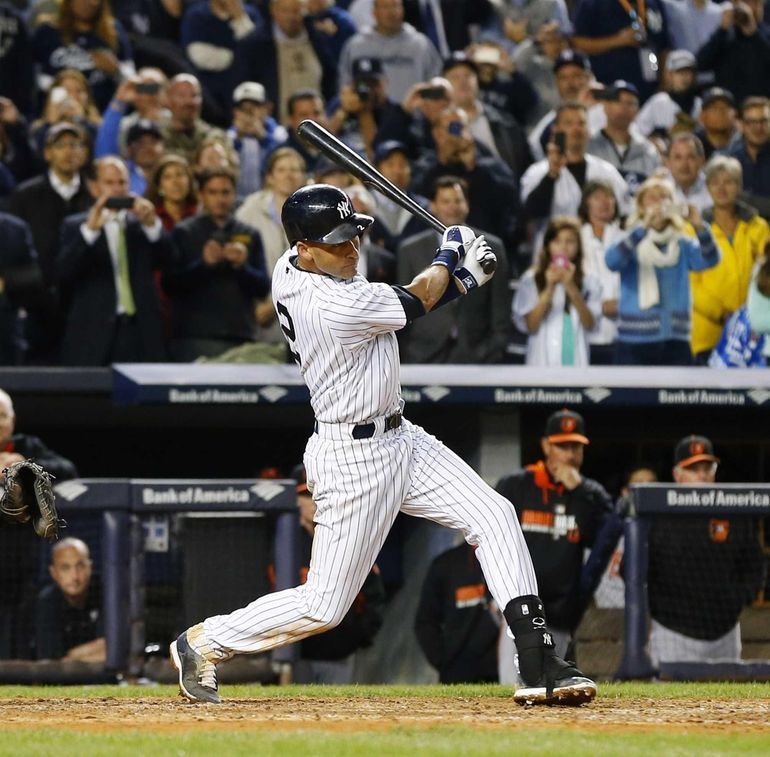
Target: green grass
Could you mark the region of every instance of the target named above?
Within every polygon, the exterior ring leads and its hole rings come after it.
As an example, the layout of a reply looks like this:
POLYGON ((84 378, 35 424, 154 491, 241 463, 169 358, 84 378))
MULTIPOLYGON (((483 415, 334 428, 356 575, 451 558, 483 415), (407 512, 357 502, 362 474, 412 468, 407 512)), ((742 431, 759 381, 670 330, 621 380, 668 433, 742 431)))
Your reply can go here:
MULTIPOLYGON (((17 698, 41 699, 68 698, 176 698, 176 686, 17 687, 0 685, 0 757, 139 757, 159 755, 221 757, 346 757, 350 756, 399 757, 447 757, 451 756, 486 757, 539 754, 570 757, 616 755, 631 757, 694 755, 766 755, 770 753, 770 723, 767 733, 686 727, 655 730, 652 726, 625 732, 619 727, 595 727, 590 718, 581 717, 581 728, 570 729, 574 711, 564 710, 565 727, 542 721, 532 726, 521 719, 494 726, 474 727, 472 723, 403 725, 381 721, 375 729, 340 732, 314 728, 312 723, 287 723, 278 719, 269 727, 238 729, 244 722, 233 720, 232 729, 183 728, 153 732, 151 724, 110 733, 49 727, 2 728, 4 699, 17 698)), ((511 688, 498 686, 311 686, 265 687, 250 685, 222 686, 223 697, 233 699, 280 697, 337 698, 375 697, 394 698, 511 697, 511 688)), ((767 707, 770 697, 770 684, 733 684, 623 683, 600 686, 602 700, 617 700, 620 705, 631 699, 713 701, 750 700, 767 707)), ((582 708, 581 714, 590 714, 590 708, 582 708)))
MULTIPOLYGON (((497 685, 414 686, 391 685, 315 686, 310 685, 294 686, 225 685, 219 687, 224 698, 239 699, 277 697, 311 697, 338 698, 365 697, 408 697, 431 698, 474 697, 511 697, 511 688, 497 685)), ((657 699, 766 699, 770 700, 770 683, 682 683, 660 682, 630 682, 626 683, 603 683, 598 686, 601 698, 625 699, 639 697, 651 697, 657 699)), ((91 698, 114 697, 122 698, 177 697, 177 686, 0 686, 0 700, 8 698, 91 698)))
POLYGON ((223 757, 345 757, 354 755, 444 757, 459 755, 474 757, 495 757, 499 755, 561 755, 594 757, 621 754, 625 757, 657 755, 668 757, 679 755, 768 755, 768 735, 694 734, 619 733, 576 731, 560 728, 511 729, 490 731, 445 726, 428 729, 402 728, 398 730, 339 734, 307 730, 288 733, 243 732, 158 735, 136 733, 108 735, 80 734, 69 731, 3 732, 0 744, 0 757, 136 757, 140 755, 161 755, 223 757))

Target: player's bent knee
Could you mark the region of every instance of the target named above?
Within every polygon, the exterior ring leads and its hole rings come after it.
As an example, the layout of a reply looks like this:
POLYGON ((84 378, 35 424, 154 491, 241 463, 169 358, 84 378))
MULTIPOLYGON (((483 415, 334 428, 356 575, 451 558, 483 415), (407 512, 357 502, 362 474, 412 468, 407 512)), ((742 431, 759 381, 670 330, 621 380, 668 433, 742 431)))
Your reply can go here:
POLYGON ((313 624, 312 634, 324 632, 330 630, 338 625, 342 620, 346 613, 346 608, 339 609, 332 607, 326 608, 317 608, 307 613, 306 616, 313 624))

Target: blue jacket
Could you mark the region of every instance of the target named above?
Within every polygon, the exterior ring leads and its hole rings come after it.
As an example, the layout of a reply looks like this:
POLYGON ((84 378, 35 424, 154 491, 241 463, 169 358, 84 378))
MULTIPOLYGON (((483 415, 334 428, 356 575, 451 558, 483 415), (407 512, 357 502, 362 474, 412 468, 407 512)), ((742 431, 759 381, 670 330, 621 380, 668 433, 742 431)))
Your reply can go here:
POLYGON ((680 255, 677 263, 669 267, 660 267, 655 269, 660 296, 659 304, 647 309, 640 308, 638 296, 639 282, 639 272, 636 247, 646 234, 646 229, 637 225, 630 233, 609 247, 605 255, 605 260, 609 269, 620 273, 620 288, 618 326, 618 340, 623 342, 642 343, 665 341, 673 339, 689 341, 691 321, 691 298, 689 271, 701 271, 714 266, 719 262, 720 254, 709 229, 705 227, 699 231, 696 238, 682 236, 679 241, 680 255))
POLYGON ((95 140, 94 147, 94 157, 99 158, 109 155, 121 156, 119 141, 119 134, 121 121, 125 113, 115 105, 113 100, 103 113, 103 119, 98 129, 95 140))

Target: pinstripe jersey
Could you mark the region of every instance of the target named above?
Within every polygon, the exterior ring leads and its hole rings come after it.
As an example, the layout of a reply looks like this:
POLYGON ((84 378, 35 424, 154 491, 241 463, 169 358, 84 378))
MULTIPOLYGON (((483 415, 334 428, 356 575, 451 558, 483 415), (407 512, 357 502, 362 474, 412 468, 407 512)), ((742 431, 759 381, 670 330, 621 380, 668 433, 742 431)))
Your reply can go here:
POLYGON ((360 423, 391 414, 400 409, 400 376, 399 353, 395 331, 406 326, 406 315, 397 295, 390 285, 369 282, 358 273, 348 281, 295 268, 296 250, 292 248, 279 259, 273 272, 272 295, 280 325, 310 393, 311 404, 317 420, 324 423, 360 423))
POLYGON ((229 614, 209 617, 203 623, 204 653, 221 661, 235 654, 267 651, 334 627, 348 611, 368 574, 399 512, 462 530, 480 562, 489 588, 499 606, 505 608, 514 597, 537 594, 537 578, 512 504, 481 480, 469 465, 427 432, 405 419, 397 427, 385 428, 383 418, 401 409, 398 347, 394 332, 406 325, 407 316, 393 287, 370 283, 360 275, 344 280, 295 268, 296 250, 288 250, 277 263, 272 277, 273 298, 280 324, 309 389, 318 423, 306 446, 303 458, 316 507, 313 546, 307 581, 300 586, 268 594, 229 614), (354 424, 373 423, 374 433, 361 439, 352 434, 354 424))

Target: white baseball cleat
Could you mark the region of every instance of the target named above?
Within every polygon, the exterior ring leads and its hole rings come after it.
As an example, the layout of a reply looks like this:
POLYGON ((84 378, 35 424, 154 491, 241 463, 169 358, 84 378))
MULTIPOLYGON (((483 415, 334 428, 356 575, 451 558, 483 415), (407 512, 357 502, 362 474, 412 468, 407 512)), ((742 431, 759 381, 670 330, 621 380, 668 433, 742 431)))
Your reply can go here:
POLYGON ((517 689, 514 694, 514 701, 521 705, 535 705, 540 704, 553 705, 576 706, 589 703, 594 699, 597 693, 597 687, 594 681, 582 675, 578 675, 558 679, 554 681, 551 690, 546 685, 538 686, 523 686, 517 689))

